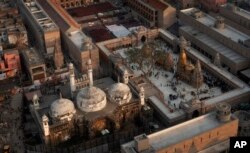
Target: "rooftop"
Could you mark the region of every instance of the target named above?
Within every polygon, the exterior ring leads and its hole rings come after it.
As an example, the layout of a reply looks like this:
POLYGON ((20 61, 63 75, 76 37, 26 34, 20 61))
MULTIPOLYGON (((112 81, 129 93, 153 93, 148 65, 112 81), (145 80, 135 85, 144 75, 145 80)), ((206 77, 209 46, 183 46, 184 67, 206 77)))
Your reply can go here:
POLYGON ((245 57, 241 55, 229 48, 225 46, 217 41, 213 39, 207 35, 201 32, 200 32, 194 28, 190 26, 184 26, 179 28, 183 29, 182 30, 190 34, 200 41, 207 45, 215 50, 223 56, 227 58, 232 62, 236 64, 245 63, 243 62, 248 62, 248 59, 245 57))
MULTIPOLYGON (((202 13, 204 14, 197 18, 196 19, 197 21, 208 27, 209 27, 215 31, 216 31, 222 35, 228 38, 237 43, 238 43, 239 39, 240 40, 244 42, 244 41, 250 39, 250 36, 247 35, 226 24, 225 23, 225 28, 221 29, 218 29, 214 27, 216 20, 216 19, 203 12, 202 13)), ((191 9, 187 9, 180 11, 187 15, 192 16, 194 13, 199 12, 199 9, 193 8, 189 8, 191 9)))
POLYGON ((79 50, 82 50, 82 46, 84 41, 88 38, 83 32, 79 30, 74 30, 76 31, 69 32, 69 37, 71 40, 76 46, 79 50))
MULTIPOLYGON (((214 129, 226 123, 220 122, 216 117, 216 114, 217 113, 213 112, 202 116, 195 119, 190 120, 172 127, 166 129, 152 134, 148 135, 149 144, 156 150, 160 150, 162 148, 167 147, 188 139, 193 138, 193 137, 206 132, 210 130, 214 129)), ((122 145, 122 147, 128 149, 134 147, 135 147, 135 145, 134 141, 122 145)), ((231 120, 232 121, 237 119, 233 116, 232 115, 231 120)))
POLYGON ((92 39, 93 37, 93 41, 97 42, 101 42, 107 40, 109 40, 115 38, 115 37, 106 27, 102 26, 98 26, 94 28, 85 29, 83 29, 87 31, 87 32, 91 37, 92 39))
POLYGON ((69 14, 73 17, 82 17, 91 15, 105 12, 111 11, 115 9, 115 7, 108 2, 103 2, 105 3, 101 3, 87 6, 83 7, 72 8, 67 10, 69 14))
POLYGON ((27 9, 30 11, 34 18, 38 23, 40 26, 44 31, 48 31, 58 29, 58 27, 56 25, 45 12, 37 1, 33 0, 23 0, 27 9))
POLYGON ((27 49, 22 52, 25 60, 30 66, 36 66, 42 64, 44 64, 44 62, 42 58, 41 58, 39 53, 38 52, 38 51, 33 48, 29 48, 31 49, 27 49))
POLYGON ((114 34, 117 38, 122 37, 128 36, 130 33, 130 31, 122 25, 118 25, 114 24, 115 25, 110 25, 106 26, 109 30, 110 31, 114 34))
POLYGON ((47 0, 37 0, 41 6, 49 15, 54 21, 57 25, 60 25, 60 30, 61 28, 64 32, 65 31, 70 28, 70 25, 64 20, 62 16, 59 15, 49 3, 47 0))
POLYGON ((167 8, 169 6, 167 4, 159 0, 145 0, 145 3, 147 3, 151 6, 156 9, 163 10, 167 8))
POLYGON ((233 4, 230 4, 228 3, 223 5, 220 7, 226 8, 230 10, 232 10, 232 7, 236 7, 235 11, 233 12, 245 18, 250 20, 250 12, 248 12, 248 11, 243 9, 236 6, 233 6, 233 4))

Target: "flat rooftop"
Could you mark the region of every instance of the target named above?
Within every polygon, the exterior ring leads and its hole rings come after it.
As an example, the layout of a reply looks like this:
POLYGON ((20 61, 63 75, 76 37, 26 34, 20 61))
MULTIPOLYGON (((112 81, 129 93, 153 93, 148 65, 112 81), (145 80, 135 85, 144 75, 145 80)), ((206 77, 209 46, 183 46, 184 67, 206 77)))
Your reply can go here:
MULTIPOLYGON (((243 9, 236 6, 234 7, 236 7, 235 11, 232 11, 232 12, 241 16, 245 18, 250 20, 250 12, 248 12, 248 11, 243 9)), ((229 10, 232 10, 233 4, 232 4, 227 3, 227 4, 222 5, 220 6, 229 10)))
POLYGON ((114 36, 115 35, 117 38, 124 37, 125 37, 129 35, 130 34, 132 33, 127 29, 127 28, 122 25, 112 24, 114 25, 108 25, 106 26, 108 30, 112 32, 114 36))
MULTIPOLYGON (((149 135, 147 136, 149 141, 149 143, 154 150, 159 150, 165 147, 180 143, 182 141, 193 138, 195 136, 199 135, 216 128, 226 123, 220 122, 216 117, 216 114, 217 113, 213 112, 202 116, 195 119, 190 120, 172 127, 166 129, 149 135)), ((135 146, 135 142, 133 141, 122 145, 122 148, 128 149, 130 148, 134 148, 135 146)), ((231 120, 232 121, 233 121, 237 119, 233 116, 232 115, 231 120)))
POLYGON ((62 31, 65 31, 70 28, 70 25, 63 19, 64 18, 60 16, 48 2, 47 0, 37 0, 41 6, 49 15, 58 26, 59 24, 60 29, 62 29, 62 31))
POLYGON ((210 47, 232 62, 236 64, 240 64, 246 62, 248 62, 248 58, 245 57, 241 55, 229 48, 225 46, 219 42, 205 34, 201 32, 190 26, 183 26, 179 28, 188 33, 194 37, 198 40, 210 47))
POLYGON ((100 42, 116 38, 111 31, 110 31, 104 26, 97 26, 93 28, 84 29, 84 31, 86 31, 91 38, 96 42, 100 42))
POLYGON ((102 13, 114 10, 116 9, 113 5, 108 2, 104 2, 104 3, 95 4, 87 6, 78 7, 76 8, 72 8, 67 10, 69 14, 73 17, 82 17, 91 15, 95 14, 102 13))
POLYGON ((82 50, 82 46, 85 39, 87 39, 87 36, 80 30, 75 30, 70 32, 69 31, 68 37, 69 35, 70 40, 74 43, 79 50, 82 50))
MULTIPOLYGON (((244 41, 250 39, 250 36, 247 35, 226 24, 224 29, 218 29, 214 27, 216 20, 216 19, 203 12, 202 11, 203 15, 202 16, 196 19, 194 19, 206 26, 209 27, 215 31, 216 31, 222 35, 228 38, 229 38, 235 42, 238 43, 239 39, 240 40, 244 42, 244 41)), ((181 12, 185 13, 187 15, 192 16, 194 12, 198 12, 201 11, 195 8, 191 8, 189 9, 181 10, 181 12)))
POLYGON ((59 28, 57 26, 45 12, 37 1, 33 0, 23 0, 26 7, 30 12, 34 18, 40 26, 44 31, 49 31, 54 30, 59 28))
POLYGON ((41 59, 41 56, 38 52, 38 51, 33 48, 29 48, 31 49, 27 49, 22 52, 25 60, 30 66, 35 66, 39 65, 44 64, 44 61, 42 57, 41 59))

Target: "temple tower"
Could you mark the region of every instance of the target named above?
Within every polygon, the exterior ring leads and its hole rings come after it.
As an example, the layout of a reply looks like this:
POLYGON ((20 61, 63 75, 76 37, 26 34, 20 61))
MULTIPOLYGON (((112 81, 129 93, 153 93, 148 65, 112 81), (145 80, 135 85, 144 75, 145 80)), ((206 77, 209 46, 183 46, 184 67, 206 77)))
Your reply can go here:
POLYGON ((192 79, 193 77, 193 86, 197 88, 199 88, 203 83, 203 76, 201 67, 200 62, 201 61, 197 60, 194 71, 193 75, 192 79))
POLYGON ((221 66, 220 55, 221 54, 217 53, 214 59, 214 65, 215 65, 220 68, 221 66))
POLYGON ((53 55, 54 60, 54 64, 57 70, 63 67, 64 62, 64 58, 63 54, 59 45, 59 43, 55 43, 54 52, 54 57, 53 55))

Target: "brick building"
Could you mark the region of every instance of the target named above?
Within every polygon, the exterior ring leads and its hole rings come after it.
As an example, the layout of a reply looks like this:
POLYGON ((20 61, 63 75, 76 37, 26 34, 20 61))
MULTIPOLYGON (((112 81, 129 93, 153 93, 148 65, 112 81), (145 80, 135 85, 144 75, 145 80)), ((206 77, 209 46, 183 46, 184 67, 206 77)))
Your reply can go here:
POLYGON ((138 18, 141 22, 148 26, 153 27, 161 27, 166 28, 171 26, 176 20, 176 9, 171 6, 165 2, 164 2, 160 0, 140 0, 136 1, 132 0, 126 0, 126 4, 130 7, 134 16, 138 18))
POLYGON ((16 76, 19 73, 17 72, 21 72, 21 68, 20 57, 18 51, 19 50, 5 50, 1 59, 0 60, 0 70, 2 73, 0 80, 6 79, 7 78, 16 76))

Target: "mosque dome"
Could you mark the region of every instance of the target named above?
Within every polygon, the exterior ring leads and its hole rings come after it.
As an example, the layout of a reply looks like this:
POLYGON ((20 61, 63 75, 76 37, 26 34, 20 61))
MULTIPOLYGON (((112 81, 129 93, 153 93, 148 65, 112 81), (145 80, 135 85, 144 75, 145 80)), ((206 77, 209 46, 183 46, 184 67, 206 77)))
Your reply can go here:
POLYGON ((81 89, 77 95, 77 104, 78 108, 84 112, 93 112, 101 110, 105 107, 107 102, 106 98, 106 94, 100 89, 96 87, 90 86, 92 87, 88 87, 81 89))
POLYGON ((71 100, 63 98, 61 98, 56 100, 51 104, 50 108, 51 118, 52 116, 53 120, 62 120, 67 119, 69 121, 71 120, 73 116, 76 112, 73 102, 71 100))
POLYGON ((108 93, 110 101, 116 103, 120 105, 127 103, 129 103, 132 97, 132 94, 129 87, 127 87, 129 86, 123 83, 116 83, 112 85, 111 86, 108 91, 108 93))
POLYGON ((151 56, 153 52, 153 48, 152 47, 149 43, 148 43, 144 44, 144 45, 141 50, 143 52, 143 56, 147 58, 151 56))

